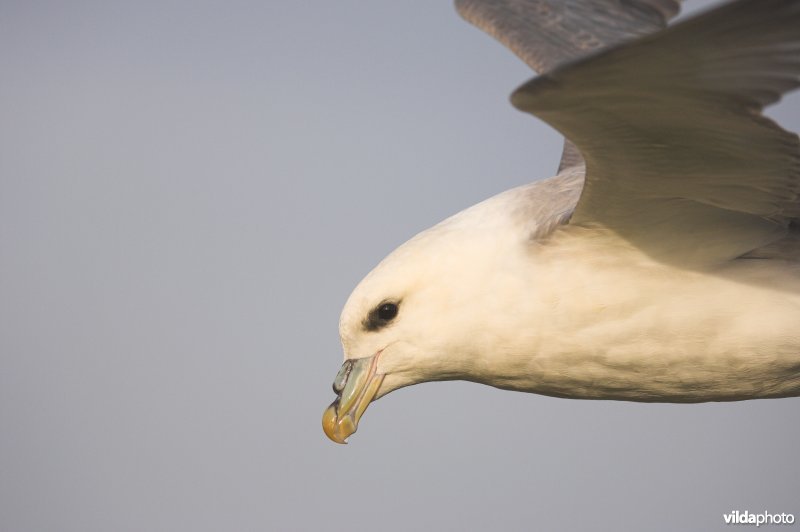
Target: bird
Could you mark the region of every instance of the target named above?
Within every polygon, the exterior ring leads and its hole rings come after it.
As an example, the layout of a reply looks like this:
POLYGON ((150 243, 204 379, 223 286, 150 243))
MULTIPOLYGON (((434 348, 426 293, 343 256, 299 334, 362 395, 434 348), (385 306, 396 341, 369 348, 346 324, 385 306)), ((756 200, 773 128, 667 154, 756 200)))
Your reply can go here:
POLYGON ((684 403, 800 396, 800 141, 761 112, 800 84, 800 0, 732 0, 691 18, 667 25, 680 9, 678 0, 455 0, 458 14, 505 44, 539 74, 511 93, 511 105, 548 123, 566 137, 558 174, 498 194, 412 237, 382 260, 354 289, 343 308, 338 326, 345 359, 332 385, 337 398, 322 414, 323 431, 334 442, 347 443, 370 402, 400 388, 428 381, 465 380, 504 389, 565 398, 684 403))

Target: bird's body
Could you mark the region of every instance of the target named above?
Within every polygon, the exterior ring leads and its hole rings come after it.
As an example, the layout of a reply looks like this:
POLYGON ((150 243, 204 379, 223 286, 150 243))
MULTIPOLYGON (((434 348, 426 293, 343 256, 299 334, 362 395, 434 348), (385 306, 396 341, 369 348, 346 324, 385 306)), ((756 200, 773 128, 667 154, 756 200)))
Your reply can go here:
MULTIPOLYGON (((657 263, 621 242, 615 249, 606 235, 568 235, 567 229, 535 260, 541 299, 550 303, 547 319, 534 326, 537 339, 520 351, 525 367, 511 367, 503 374, 522 378, 505 377, 492 384, 524 391, 575 398, 684 402, 735 400, 800 395, 800 272, 788 273, 784 265, 771 262, 738 261, 709 272, 695 272, 657 263), (563 275, 571 276, 570 289, 564 293, 563 275), (596 236, 603 247, 587 245, 596 236), (580 254, 571 253, 580 246, 580 254)), ((502 368, 504 357, 489 359, 502 368)))
MULTIPOLYGON (((604 228, 580 228, 558 222, 570 213, 582 182, 582 167, 569 173, 513 189, 473 206, 410 240, 378 266, 364 282, 384 283, 383 274, 401 271, 416 284, 429 284, 439 305, 418 321, 430 324, 425 337, 446 339, 442 348, 428 348, 437 364, 410 364, 385 370, 385 391, 419 381, 462 379, 508 389, 572 398, 686 402, 731 400, 799 395, 800 387, 800 246, 790 244, 796 260, 743 258, 701 271, 675 267, 655 260, 604 228), (530 213, 533 198, 543 195, 563 201, 547 204, 547 212, 530 213), (404 264, 409 257, 430 256, 434 259, 413 269, 404 264), (454 335, 443 329, 435 314, 446 314, 454 335), (548 237, 536 239, 544 224, 548 237), (432 247, 450 252, 426 253, 432 247), (552 232, 546 230, 549 223, 559 224, 552 232), (451 282, 428 281, 440 276, 451 282)), ((357 342, 343 334, 345 349, 358 349, 357 342)))
MULTIPOLYGON (((468 209, 419 234, 393 252, 356 287, 342 311, 340 330, 346 360, 333 388, 340 396, 322 417, 326 433, 340 443, 352 432, 369 401, 401 387, 426 381, 462 379, 508 389, 570 398, 684 402, 800 396, 800 141, 761 115, 760 110, 800 83, 800 0, 737 0, 709 13, 655 34, 557 68, 524 85, 512 95, 512 104, 549 122, 578 147, 568 144, 557 176, 503 193, 468 209)), ((554 19, 550 0, 458 0, 461 11, 538 66, 542 56, 525 48, 525 31, 537 15, 546 19, 539 29, 548 31, 554 19), (534 14, 525 25, 513 18, 527 8, 534 14)), ((633 0, 629 14, 652 25, 678 5, 672 0, 633 0)), ((595 9, 610 9, 608 0, 564 0, 562 8, 595 9)), ((599 34, 607 36, 609 19, 603 18, 599 34)), ((634 21, 619 35, 637 33, 634 21)))

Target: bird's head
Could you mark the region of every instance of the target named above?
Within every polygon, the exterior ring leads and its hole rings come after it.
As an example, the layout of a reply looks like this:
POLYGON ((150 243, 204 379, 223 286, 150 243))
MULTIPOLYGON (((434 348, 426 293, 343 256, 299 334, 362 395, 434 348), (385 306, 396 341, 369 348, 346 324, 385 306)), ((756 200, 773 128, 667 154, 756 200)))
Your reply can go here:
POLYGON ((512 255, 523 253, 526 248, 513 235, 498 238, 497 228, 480 225, 465 211, 462 215, 420 234, 394 251, 360 282, 346 302, 340 318, 340 335, 346 359, 335 379, 333 387, 338 397, 323 414, 323 430, 335 442, 342 443, 356 430, 359 419, 371 401, 401 387, 428 381, 462 379, 475 381, 476 369, 485 370, 480 358, 504 324, 491 324, 492 316, 504 315, 497 307, 497 291, 513 292, 518 281, 510 272, 514 262, 512 255))

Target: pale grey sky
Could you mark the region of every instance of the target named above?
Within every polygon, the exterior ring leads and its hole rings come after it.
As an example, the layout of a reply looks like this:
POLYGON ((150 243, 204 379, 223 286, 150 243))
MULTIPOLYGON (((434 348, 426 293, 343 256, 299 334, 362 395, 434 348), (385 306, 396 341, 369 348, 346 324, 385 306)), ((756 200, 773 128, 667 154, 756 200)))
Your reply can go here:
MULTIPOLYGON (((330 443, 319 428, 322 411, 334 397, 329 386, 342 360, 337 334, 338 313, 352 287, 380 258, 418 231, 497 192, 554 173, 562 140, 545 125, 510 108, 507 95, 532 74, 515 56, 456 16, 449 0, 394 2, 107 1, 45 2, 0 1, 0 531, 7 532, 350 530, 724 530, 722 515, 732 509, 800 513, 799 399, 696 405, 661 405, 573 401, 507 392, 469 383, 435 383, 400 390, 373 404, 347 448, 330 443)), ((789 129, 800 129, 797 94, 772 112, 789 129)))

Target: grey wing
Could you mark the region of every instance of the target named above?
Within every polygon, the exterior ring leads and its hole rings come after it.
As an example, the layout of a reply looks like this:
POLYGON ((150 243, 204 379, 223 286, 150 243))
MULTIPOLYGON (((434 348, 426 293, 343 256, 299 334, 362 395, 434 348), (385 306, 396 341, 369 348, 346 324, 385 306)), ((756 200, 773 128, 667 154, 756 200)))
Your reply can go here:
MULTIPOLYGON (((456 9, 463 18, 491 35, 509 48, 537 72, 544 73, 556 67, 632 38, 648 34, 664 28, 668 19, 676 15, 680 7, 679 0, 455 0, 456 9)), ((578 151, 566 140, 558 173, 568 168, 580 165, 583 161, 578 151)))
POLYGON ((570 224, 606 226, 651 255, 668 262, 687 264, 716 263, 740 256, 782 238, 793 220, 800 216, 800 146, 797 135, 785 131, 761 114, 763 107, 778 100, 783 93, 800 86, 800 0, 738 0, 659 33, 579 61, 526 83, 512 95, 512 104, 547 121, 576 143, 586 160, 586 183, 570 224))

